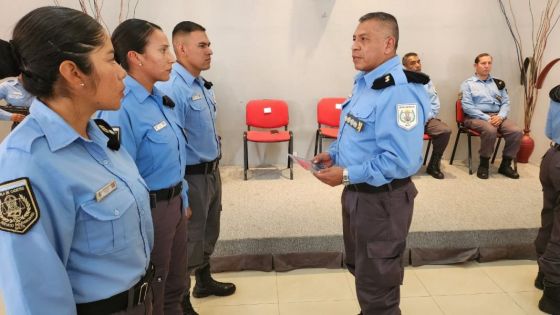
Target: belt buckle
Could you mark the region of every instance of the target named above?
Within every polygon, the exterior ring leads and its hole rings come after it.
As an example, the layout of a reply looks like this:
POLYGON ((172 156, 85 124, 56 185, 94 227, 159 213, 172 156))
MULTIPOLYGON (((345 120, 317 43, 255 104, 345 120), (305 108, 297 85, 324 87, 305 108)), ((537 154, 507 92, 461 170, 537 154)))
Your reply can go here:
POLYGON ((138 299, 136 302, 136 305, 143 303, 147 294, 148 288, 148 282, 144 282, 140 287, 138 299))

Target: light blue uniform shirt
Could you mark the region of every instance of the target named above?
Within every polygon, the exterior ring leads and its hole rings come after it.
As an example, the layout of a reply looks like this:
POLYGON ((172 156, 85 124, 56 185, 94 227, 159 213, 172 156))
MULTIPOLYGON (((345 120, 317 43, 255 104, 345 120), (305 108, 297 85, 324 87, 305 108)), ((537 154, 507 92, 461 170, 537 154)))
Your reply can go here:
POLYGON ((135 161, 140 173, 152 191, 169 188, 182 181, 183 185, 182 199, 184 208, 188 207, 188 200, 187 196, 188 184, 184 179, 186 155, 185 146, 185 137, 179 123, 174 109, 163 105, 162 94, 155 86, 151 95, 140 83, 130 76, 127 76, 124 81, 126 86, 123 99, 121 103, 121 108, 117 111, 104 111, 97 113, 99 117, 105 120, 113 127, 118 127, 119 129, 121 143, 126 149, 135 161))
POLYGON ((550 103, 549 110, 547 116, 546 128, 545 129, 546 136, 557 144, 560 144, 560 103, 551 100, 550 103))
POLYGON ((173 99, 177 107, 178 118, 186 133, 187 166, 215 160, 220 155, 219 148, 219 143, 215 125, 216 113, 216 105, 215 96, 213 90, 205 88, 202 78, 194 78, 180 63, 175 63, 169 80, 165 82, 158 82, 157 85, 160 90, 173 99))
MULTIPOLYGON (((0 83, 0 99, 4 100, 9 104, 14 106, 23 107, 29 107, 34 99, 34 96, 30 94, 22 86, 17 79, 11 79, 0 83)), ((0 109, 0 120, 11 120, 12 113, 8 112, 4 110, 0 109)))
MULTIPOLYGON (((89 302, 107 298, 130 288, 140 280, 148 266, 153 245, 153 229, 147 188, 131 158, 123 149, 114 151, 107 148, 107 138, 91 120, 86 128, 90 139, 83 138, 59 116, 40 101, 36 100, 32 103, 30 115, 0 144, 0 203, 7 201, 6 190, 10 188, 6 182, 25 177, 29 179, 40 212, 38 220, 24 235, 0 230, 0 289, 3 293, 8 314, 76 314, 75 304, 89 302), (97 202, 95 193, 114 180, 116 187, 97 202)), ((19 195, 21 210, 31 201, 19 195)), ((4 211, 1 221, 9 219, 4 211)))
POLYGON ((503 119, 507 118, 510 109, 509 98, 506 89, 499 90, 491 75, 486 80, 482 80, 475 75, 461 83, 462 101, 463 112, 469 117, 488 121, 490 117, 487 113, 497 113, 503 119))
POLYGON ((431 80, 426 84, 424 86, 429 96, 430 104, 431 104, 430 111, 426 120, 427 121, 433 118, 436 118, 439 113, 440 107, 440 101, 436 90, 434 85, 432 81, 431 80))
POLYGON ((351 98, 346 101, 343 106, 338 137, 330 146, 329 153, 335 164, 348 169, 349 179, 352 184, 365 183, 375 186, 380 186, 390 182, 394 179, 406 178, 416 173, 422 163, 422 151, 424 127, 430 108, 430 103, 423 84, 409 84, 401 66, 399 57, 395 56, 368 73, 359 73, 356 78, 351 98), (379 90, 371 89, 373 81, 390 73, 396 84, 379 90), (364 123, 362 130, 358 131, 344 121, 349 113, 364 123), (405 114, 406 105, 410 105, 416 109, 412 113, 407 111, 408 119, 412 119, 410 127, 399 125, 399 116, 405 114))

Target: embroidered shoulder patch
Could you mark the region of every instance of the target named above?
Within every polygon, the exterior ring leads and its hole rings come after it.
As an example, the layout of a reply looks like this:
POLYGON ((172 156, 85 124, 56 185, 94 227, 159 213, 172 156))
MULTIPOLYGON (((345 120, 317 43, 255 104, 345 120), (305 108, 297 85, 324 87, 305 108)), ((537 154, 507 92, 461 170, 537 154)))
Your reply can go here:
POLYGON ((418 123, 418 115, 417 104, 397 104, 397 123, 399 127, 406 130, 410 130, 414 128, 418 123))
POLYGON ((12 181, 0 183, 0 230, 21 234, 25 234, 38 220, 40 216, 40 211, 34 196, 30 182, 28 178, 20 178, 12 181))

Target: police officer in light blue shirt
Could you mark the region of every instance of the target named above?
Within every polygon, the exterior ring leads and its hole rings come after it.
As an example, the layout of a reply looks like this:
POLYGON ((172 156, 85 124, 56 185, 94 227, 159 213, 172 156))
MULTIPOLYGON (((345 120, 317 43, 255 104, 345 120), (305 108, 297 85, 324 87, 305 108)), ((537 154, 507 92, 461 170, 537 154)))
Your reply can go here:
POLYGON ((522 131, 508 116, 510 109, 509 97, 503 81, 492 77, 490 73, 492 69, 492 57, 485 52, 477 56, 474 63, 475 75, 467 79, 461 84, 462 106, 465 116, 464 125, 468 128, 475 130, 480 133, 481 142, 480 151, 480 163, 476 176, 482 179, 489 179, 489 161, 493 152, 498 133, 506 140, 502 160, 498 172, 509 178, 517 179, 520 175, 510 165, 516 156, 520 146, 522 131))
POLYGON ((128 153, 120 147, 115 135, 106 123, 89 119, 96 110, 114 110, 119 108, 124 88, 123 80, 125 72, 114 60, 110 38, 101 25, 84 13, 64 7, 44 7, 32 11, 21 19, 14 28, 13 42, 14 59, 0 61, 20 65, 24 72, 22 81, 27 91, 39 97, 32 102, 29 117, 3 141, 0 147, 0 255, 1 266, 0 287, 8 314, 55 314, 59 315, 120 314, 150 314, 151 301, 149 284, 153 271, 149 260, 154 241, 147 187, 128 153))
POLYGON ((547 137, 552 141, 551 148, 547 151, 542 160, 540 167, 540 181, 542 186, 543 196, 543 207, 541 211, 541 225, 535 242, 535 246, 538 259, 539 271, 535 282, 535 286, 540 289, 544 289, 543 295, 539 302, 539 309, 548 314, 560 314, 560 207, 560 89, 560 85, 553 88, 550 92, 551 99, 547 118, 545 132, 547 137))
MULTIPOLYGON (((220 233, 220 221, 222 209, 222 189, 220 173, 218 166, 221 155, 220 150, 220 142, 216 128, 216 102, 212 83, 201 77, 201 72, 210 68, 213 51, 204 27, 192 21, 184 21, 177 24, 173 31, 173 43, 177 61, 173 66, 170 80, 159 85, 164 92, 173 98, 177 106, 177 113, 187 136, 187 162, 185 178, 189 185, 189 203, 193 214, 189 221, 188 235, 188 265, 189 273, 195 273, 196 283, 193 290, 193 296, 200 298, 212 295, 219 296, 227 296, 233 294, 236 289, 235 284, 216 281, 210 274, 210 257, 213 252, 220 233)), ((197 315, 190 301, 190 292, 187 291, 183 301, 184 315, 197 315)), ((189 275, 186 279, 188 289, 191 283, 189 275)))
POLYGON ((186 139, 177 117, 175 103, 154 86, 155 82, 168 80, 174 60, 167 38, 159 26, 141 19, 129 19, 120 24, 113 33, 112 40, 115 50, 116 60, 127 70, 128 74, 124 81, 126 88, 121 109, 117 111, 104 111, 98 115, 107 120, 119 133, 122 145, 131 155, 150 190, 150 198, 155 237, 152 260, 156 268, 156 272, 152 286, 154 298, 153 313, 157 315, 168 315, 183 314, 181 300, 186 289, 187 261, 187 220, 190 212, 187 185, 184 179, 186 160, 186 139))
MULTIPOLYGON (((431 137, 433 148, 431 157, 427 167, 426 172, 436 179, 443 179, 445 175, 441 172, 440 165, 441 159, 450 139, 451 130, 446 123, 437 118, 440 110, 440 101, 432 80, 424 85, 429 97, 431 106, 427 119, 427 122, 425 126, 425 133, 431 137)), ((403 56, 402 63, 405 69, 410 71, 421 72, 422 70, 422 64, 420 59, 417 54, 413 52, 409 52, 403 56)))
MULTIPOLYGON (((22 85, 19 81, 19 79, 10 79, 0 83, 0 98, 6 101, 10 105, 18 107, 29 108, 34 98, 34 96, 30 94, 24 89, 22 85)), ((18 113, 11 113, 0 108, 0 120, 5 120, 14 122, 12 129, 20 122, 24 119, 26 115, 18 113)))
POLYGON ((421 73, 404 71, 396 52, 399 35, 397 21, 392 15, 382 12, 375 12, 362 16, 354 35, 354 42, 352 46, 352 57, 356 69, 361 71, 356 77, 352 95, 343 105, 338 139, 331 144, 328 152, 321 153, 314 158, 314 162, 321 164, 324 169, 315 174, 318 179, 332 186, 345 184, 342 197, 345 262, 350 272, 355 276, 356 290, 362 314, 371 315, 389 315, 400 314, 400 288, 403 278, 402 256, 406 247, 406 239, 412 218, 413 204, 417 191, 410 178, 421 167, 424 125, 430 109, 430 104, 424 86, 430 79, 421 73))

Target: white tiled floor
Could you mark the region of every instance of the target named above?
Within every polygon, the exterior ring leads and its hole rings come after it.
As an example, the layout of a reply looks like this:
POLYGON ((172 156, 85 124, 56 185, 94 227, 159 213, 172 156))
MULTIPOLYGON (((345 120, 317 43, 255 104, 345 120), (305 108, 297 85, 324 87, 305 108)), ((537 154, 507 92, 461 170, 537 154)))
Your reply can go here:
MULTIPOLYGON (((406 267, 404 284, 401 289, 401 312, 406 315, 501 315, 544 314, 539 311, 537 305, 541 292, 534 288, 533 281, 537 271, 536 261, 500 261, 482 264, 474 262, 449 266, 406 267)), ((247 271, 243 272, 215 274, 218 280, 236 282, 237 292, 232 297, 210 297, 202 299, 191 299, 195 308, 201 315, 249 315, 253 314, 266 315, 297 315, 301 314, 334 315, 346 314, 353 315, 359 313, 359 306, 355 296, 354 278, 346 270, 312 269, 302 269, 284 273, 247 271)), ((0 300, 0 315, 5 315, 1 298, 0 300)))

